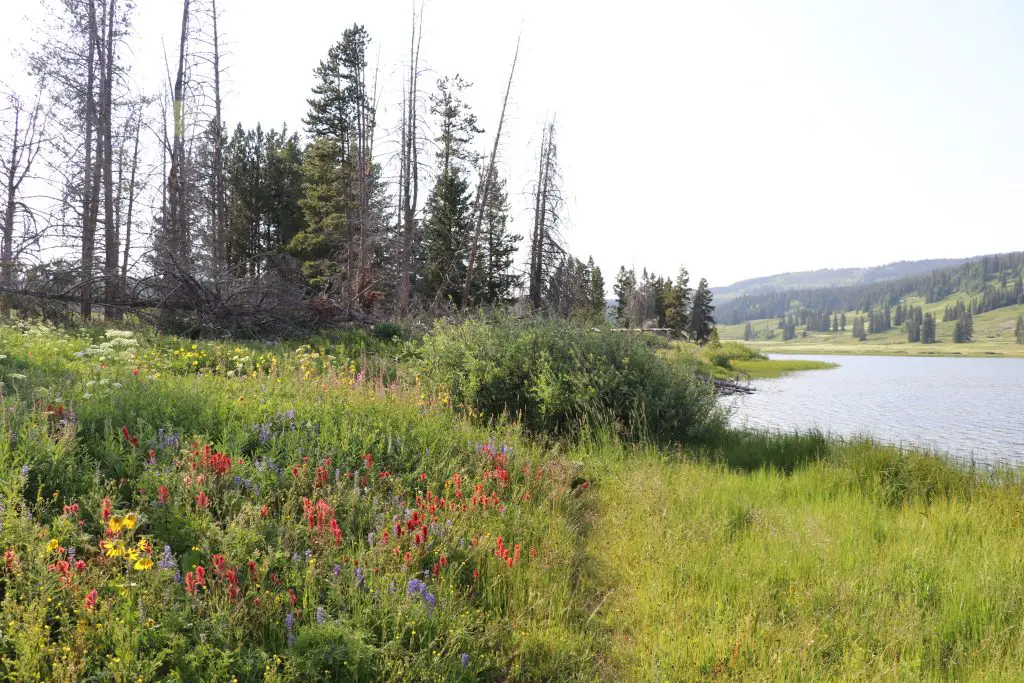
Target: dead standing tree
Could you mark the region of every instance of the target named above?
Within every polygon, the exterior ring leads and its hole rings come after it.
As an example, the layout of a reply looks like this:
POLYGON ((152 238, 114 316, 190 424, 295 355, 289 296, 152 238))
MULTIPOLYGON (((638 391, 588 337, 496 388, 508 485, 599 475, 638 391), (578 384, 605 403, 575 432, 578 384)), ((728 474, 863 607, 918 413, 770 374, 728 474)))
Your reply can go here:
POLYGON ((517 44, 505 92, 497 129, 489 160, 481 179, 482 186, 477 193, 477 200, 476 215, 467 264, 467 269, 462 298, 463 308, 468 308, 470 300, 470 293, 479 244, 481 231, 491 188, 491 184, 495 174, 495 167, 508 101, 519 53, 520 39, 517 39, 517 44))
POLYGON ((398 219, 400 223, 400 241, 397 298, 397 313, 400 319, 408 316, 411 294, 414 239, 417 227, 415 217, 418 201, 419 174, 417 129, 418 123, 418 86, 420 45, 422 36, 423 7, 421 3, 418 19, 414 10, 410 45, 408 81, 404 89, 403 103, 399 187, 400 206, 398 219))
POLYGON ((552 119, 545 127, 542 134, 541 149, 538 160, 538 174, 534 192, 534 222, 531 233, 530 246, 529 299, 534 310, 541 310, 545 302, 544 293, 552 270, 565 253, 559 230, 563 200, 560 187, 560 172, 557 159, 557 146, 555 140, 555 124, 552 119))
MULTIPOLYGON (((0 193, 0 204, 3 208, 3 221, 0 225, 0 283, 6 290, 14 290, 16 273, 24 251, 39 244, 42 234, 35 215, 24 197, 25 182, 32 179, 33 167, 44 146, 44 135, 48 114, 42 103, 42 94, 40 90, 32 104, 28 104, 12 92, 5 95, 5 105, 0 110, 0 193), (20 223, 21 229, 15 230, 20 223)), ((6 296, 0 296, 0 314, 9 315, 9 308, 6 296)))

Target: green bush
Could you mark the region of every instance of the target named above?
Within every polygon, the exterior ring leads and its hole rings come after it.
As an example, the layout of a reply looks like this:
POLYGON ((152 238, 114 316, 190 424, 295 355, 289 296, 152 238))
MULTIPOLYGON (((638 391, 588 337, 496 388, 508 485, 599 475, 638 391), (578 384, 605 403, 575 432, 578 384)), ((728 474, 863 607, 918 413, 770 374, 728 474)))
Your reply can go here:
POLYGON ((738 360, 742 361, 751 360, 768 360, 765 355, 739 342, 727 342, 718 345, 705 347, 702 353, 706 361, 715 366, 727 369, 732 369, 732 362, 738 360))
POLYGON ((473 320, 456 325, 440 325, 423 342, 419 373, 432 390, 447 392, 455 403, 487 418, 507 415, 518 419, 534 434, 570 436, 611 425, 628 438, 650 437, 662 441, 686 441, 699 437, 720 420, 712 386, 689 366, 671 363, 657 354, 648 341, 627 333, 583 329, 564 322, 533 319, 522 321, 503 319, 492 321, 473 320))

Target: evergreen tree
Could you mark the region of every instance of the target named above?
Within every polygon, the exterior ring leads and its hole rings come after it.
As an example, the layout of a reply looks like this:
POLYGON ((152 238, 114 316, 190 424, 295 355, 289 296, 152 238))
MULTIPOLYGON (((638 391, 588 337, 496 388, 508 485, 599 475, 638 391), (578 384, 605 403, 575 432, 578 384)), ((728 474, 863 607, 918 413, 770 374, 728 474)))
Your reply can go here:
POLYGON ((456 75, 455 78, 441 78, 437 84, 437 93, 431 96, 431 113, 438 118, 438 176, 427 202, 422 246, 425 265, 426 297, 434 302, 435 309, 443 300, 460 308, 467 267, 468 247, 473 228, 473 216, 468 171, 477 161, 477 156, 469 147, 474 135, 481 132, 468 105, 461 100, 461 93, 471 85, 456 75))
POLYGON ((936 323, 935 316, 930 313, 923 315, 923 320, 921 326, 921 342, 927 344, 935 343, 936 337, 936 323))
POLYGON ((838 315, 834 315, 833 318, 831 331, 834 333, 839 333, 840 329, 840 321, 838 315))
POLYGON ((592 256, 588 261, 588 267, 590 271, 590 304, 589 308, 592 320, 596 322, 603 322, 605 319, 605 311, 606 307, 605 298, 605 282, 600 267, 595 265, 592 256))
POLYGON ((845 311, 840 316, 840 331, 845 333, 847 323, 845 311))
POLYGON ((476 295, 478 302, 492 306, 507 306, 515 300, 515 291, 522 286, 523 277, 513 271, 515 255, 522 236, 509 231, 507 226, 509 210, 508 197, 505 180, 498 177, 496 167, 492 173, 484 215, 483 235, 480 258, 480 268, 477 269, 473 279, 480 282, 476 295))
POLYGON ((613 286, 613 290, 617 299, 616 314, 616 318, 617 324, 621 327, 630 327, 629 310, 629 306, 636 289, 636 279, 635 272, 631 269, 627 271, 624 266, 621 266, 615 282, 613 286))
POLYGON ((678 332, 689 330, 689 326, 692 297, 692 290, 688 287, 689 277, 687 269, 681 266, 674 285, 667 283, 665 292, 666 326, 678 332))
POLYGON ((713 315, 714 309, 712 302, 712 295, 706 279, 702 278, 694 295, 690 319, 689 331, 691 340, 701 344, 707 343, 715 324, 713 315))
POLYGON ((1021 315, 1017 321, 1015 332, 1015 337, 1018 344, 1024 344, 1024 315, 1021 315))
POLYGON ((328 138, 320 138, 307 146, 302 170, 303 182, 303 196, 298 202, 303 212, 306 228, 295 235, 289 245, 289 251, 302 259, 302 272, 311 287, 324 290, 343 281, 345 276, 335 255, 345 246, 346 204, 342 187, 343 175, 337 160, 339 153, 338 143, 328 138))
POLYGON ((747 322, 745 326, 744 333, 744 341, 750 341, 754 338, 754 334, 751 323, 747 322))

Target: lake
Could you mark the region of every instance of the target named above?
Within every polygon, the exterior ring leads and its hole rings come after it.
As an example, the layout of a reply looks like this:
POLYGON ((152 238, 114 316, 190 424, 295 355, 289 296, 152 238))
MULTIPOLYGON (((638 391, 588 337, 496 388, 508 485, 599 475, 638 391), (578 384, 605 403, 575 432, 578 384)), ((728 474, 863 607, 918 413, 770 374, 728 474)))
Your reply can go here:
POLYGON ((754 394, 723 399, 732 409, 733 425, 788 430, 818 429, 841 436, 866 435, 891 444, 923 447, 953 456, 985 462, 1024 462, 1024 359, 798 355, 774 355, 770 358, 818 360, 839 364, 835 369, 801 372, 776 379, 754 380, 754 394))

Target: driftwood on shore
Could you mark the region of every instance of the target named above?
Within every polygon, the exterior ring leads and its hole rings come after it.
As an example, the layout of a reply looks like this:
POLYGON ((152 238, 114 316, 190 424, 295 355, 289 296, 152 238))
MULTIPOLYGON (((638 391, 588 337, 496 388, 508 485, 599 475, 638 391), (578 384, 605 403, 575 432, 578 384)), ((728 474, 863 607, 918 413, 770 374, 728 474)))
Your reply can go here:
POLYGON ((748 383, 741 382, 736 380, 712 379, 714 385, 717 393, 721 396, 725 396, 737 394, 750 394, 754 393, 754 388, 748 383))

